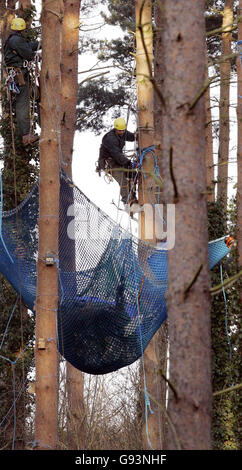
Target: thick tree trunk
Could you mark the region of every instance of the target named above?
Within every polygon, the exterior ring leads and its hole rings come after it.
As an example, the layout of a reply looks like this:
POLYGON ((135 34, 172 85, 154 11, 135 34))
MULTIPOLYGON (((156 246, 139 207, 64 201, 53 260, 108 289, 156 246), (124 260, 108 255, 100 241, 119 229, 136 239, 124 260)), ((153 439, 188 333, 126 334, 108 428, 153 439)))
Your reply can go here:
POLYGON ((232 35, 230 31, 233 20, 233 10, 234 0, 225 0, 225 5, 223 15, 222 27, 227 31, 222 34, 222 54, 224 58, 220 68, 221 79, 220 92, 220 100, 219 109, 220 113, 219 118, 219 142, 218 165, 218 198, 222 200, 226 211, 227 199, 228 173, 229 147, 229 133, 230 125, 229 118, 230 84, 230 78, 231 66, 230 59, 225 58, 231 54, 231 41, 232 35))
MULTIPOLYGON (((151 0, 136 0, 135 4, 136 10, 136 66, 137 88, 138 111, 139 133, 139 146, 142 148, 148 147, 154 144, 153 86, 152 81, 153 74, 152 70, 153 54, 153 36, 152 25, 151 0)), ((150 197, 155 204, 155 193, 148 193, 152 177, 147 176, 153 172, 154 164, 152 154, 147 154, 144 161, 143 169, 146 174, 146 178, 140 178, 139 183, 139 202, 142 204, 149 204, 152 210, 141 214, 140 219, 140 237, 145 240, 145 233, 147 226, 153 227, 153 238, 149 239, 149 243, 155 243, 154 216, 153 208, 150 203, 150 197)), ((146 349, 144 355, 144 362, 146 386, 148 392, 158 403, 161 396, 160 365, 158 359, 158 332, 152 340, 146 349)), ((145 420, 145 410, 146 402, 143 403, 143 423, 142 436, 144 449, 150 449, 150 444, 155 449, 161 449, 160 409, 155 402, 151 401, 152 414, 148 411, 147 426, 145 420), (148 427, 149 433, 148 437, 146 431, 148 427)))
MULTIPOLYGON (((79 29, 79 13, 81 0, 64 0, 64 16, 62 24, 61 53, 61 138, 62 160, 62 168, 67 175, 72 179, 72 161, 73 145, 76 121, 76 108, 78 88, 78 51, 79 29)), ((68 408, 67 412, 68 428, 69 449, 79 449, 84 448, 85 436, 84 438, 85 424, 83 393, 83 374, 75 368, 69 363, 66 364, 67 374, 67 386, 68 408)), ((69 240, 68 263, 72 265, 75 271, 75 242, 69 240)), ((61 260, 62 269, 64 269, 65 260, 61 260)))
MULTIPOLYGON (((207 202, 215 202, 215 188, 214 171, 213 148, 212 122, 211 106, 210 95, 210 87, 208 87, 205 94, 205 105, 206 127, 205 126, 206 132, 205 131, 206 140, 206 170, 207 178, 206 176, 207 182, 207 202)), ((207 46, 205 46, 205 59, 207 62, 207 46)), ((207 73, 207 79, 208 77, 208 71, 207 73)))
POLYGON ((31 0, 20 0, 19 3, 19 9, 20 11, 31 7, 31 0))
MULTIPOLYGON (((163 74, 164 50, 162 37, 164 28, 163 19, 163 10, 162 6, 160 2, 155 2, 155 20, 154 53, 154 77, 156 86, 162 94, 163 74)), ((156 154, 158 161, 160 173, 161 177, 162 166, 161 164, 162 152, 162 133, 163 111, 163 107, 159 96, 155 90, 154 93, 154 129, 155 133, 154 140, 156 150, 156 154)))
POLYGON ((164 37, 166 54, 165 61, 164 95, 166 100, 166 112, 163 131, 164 155, 163 173, 164 181, 164 193, 167 203, 176 203, 176 238, 174 248, 168 251, 168 290, 167 295, 169 343, 170 347, 169 371, 172 386, 169 390, 169 401, 168 410, 171 422, 168 435, 168 449, 210 449, 211 409, 212 394, 211 381, 210 312, 207 221, 206 204, 205 131, 205 110, 204 97, 196 99, 204 84, 205 76, 205 68, 204 51, 205 45, 204 0, 193 0, 187 9, 187 2, 183 0, 175 3, 171 0, 165 0, 164 5, 166 19, 164 37))
MULTIPOLYGON (((136 14, 136 76, 137 90, 138 112, 139 144, 140 148, 145 148, 154 144, 154 118, 153 113, 154 109, 153 90, 153 85, 150 79, 152 76, 153 50, 153 36, 151 14, 151 0, 135 0, 136 14)), ((150 201, 147 189, 150 185, 152 177, 148 175, 153 171, 154 165, 152 154, 147 154, 143 165, 143 169, 146 174, 147 178, 140 178, 139 185, 139 200, 141 204, 150 203, 150 201)), ((145 239, 145 229, 144 214, 141 215, 140 234, 141 238, 145 239)), ((152 224, 152 219, 149 221, 146 214, 146 223, 152 224)), ((153 199, 155 195, 149 195, 153 199)), ((154 242, 153 238, 149 241, 154 242)))
POLYGON ((68 450, 77 450, 85 448, 86 440, 86 419, 84 403, 83 394, 83 374, 78 370, 74 368, 71 364, 67 363, 67 393, 68 401, 67 399, 68 407, 67 413, 68 425, 68 450))
MULTIPOLYGON (((238 253, 239 257, 238 259, 238 263, 241 268, 242 264, 242 42, 240 47, 241 55, 238 56, 237 63, 238 87, 238 102, 237 109, 238 131, 237 159, 237 173, 238 177, 237 186, 237 239, 238 253)), ((242 41, 242 19, 238 24, 238 40, 242 41)), ((239 5, 238 11, 238 15, 242 16, 242 0, 240 0, 239 5)), ((241 301, 242 299, 242 293, 241 295, 241 301)))
POLYGON ((63 169, 71 178, 72 174, 72 160, 73 144, 76 122, 76 108, 78 88, 78 50, 79 28, 79 13, 81 0, 64 0, 64 16, 62 26, 61 55, 61 106, 62 110, 61 125, 61 137, 62 159, 62 165, 63 169))
MULTIPOLYGON (((156 2, 154 7, 155 27, 154 60, 154 77, 156 85, 154 92, 154 120, 155 136, 154 140, 155 146, 155 151, 158 163, 161 180, 162 181, 162 153, 163 146, 162 137, 163 133, 162 131, 164 112, 161 96, 156 92, 156 87, 162 95, 163 93, 164 67, 164 46, 163 42, 164 22, 164 14, 162 2, 156 2)), ((168 337, 168 332, 167 321, 160 328, 157 336, 158 346, 158 354, 160 371, 163 377, 159 386, 158 391, 160 395, 158 399, 161 406, 159 410, 160 416, 160 421, 159 425, 160 429, 160 440, 161 448, 166 448, 166 429, 167 419, 165 414, 166 400, 166 382, 164 378, 167 372, 168 337)), ((162 186, 159 189, 159 202, 162 203, 162 186)))
POLYGON ((59 108, 60 98, 60 29, 61 21, 60 2, 56 0, 52 1, 50 10, 48 0, 42 0, 42 59, 41 88, 42 92, 41 101, 41 128, 40 151, 40 181, 39 186, 40 190, 39 237, 37 272, 36 325, 36 424, 35 428, 37 449, 57 449, 58 414, 58 367, 57 334, 58 282, 58 270, 57 265, 58 253, 59 201, 60 141, 60 112, 59 108), (49 252, 55 260, 53 266, 47 266, 45 260, 49 252))

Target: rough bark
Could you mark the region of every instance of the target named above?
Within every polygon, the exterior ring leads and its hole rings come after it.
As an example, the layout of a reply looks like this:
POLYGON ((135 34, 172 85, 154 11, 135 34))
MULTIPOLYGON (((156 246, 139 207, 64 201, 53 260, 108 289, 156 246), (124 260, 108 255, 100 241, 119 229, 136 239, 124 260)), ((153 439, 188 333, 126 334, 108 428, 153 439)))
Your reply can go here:
MULTIPOLYGON (((167 373, 168 334, 167 322, 165 322, 160 329, 157 336, 158 346, 158 352, 160 371, 161 382, 159 390, 160 395, 159 400, 161 407, 159 411, 160 415, 160 421, 159 425, 160 429, 160 438, 161 448, 166 448, 167 420, 165 413, 166 399, 166 384, 165 377, 167 373)), ((164 48, 163 44, 164 20, 163 2, 156 0, 154 7, 155 29, 154 54, 154 77, 156 86, 161 94, 163 94, 164 66, 164 48)), ((161 96, 154 89, 154 125, 155 135, 154 139, 155 147, 155 153, 157 158, 161 180, 162 182, 162 150, 163 146, 162 137, 163 113, 164 111, 161 96)), ((160 193, 159 202, 162 203, 162 186, 158 188, 160 193)))
MULTIPOLYGON (((163 9, 161 1, 157 1, 154 7, 155 25, 154 48, 154 78, 158 89, 162 94, 163 73, 164 51, 162 36, 163 34, 163 9)), ((161 167, 162 149, 162 132, 163 110, 161 100, 159 96, 155 90, 154 93, 154 129, 155 133, 154 140, 156 150, 156 154, 158 161, 160 173, 161 177, 162 165, 161 167)))
POLYGON ((207 220, 206 203, 205 132, 205 111, 204 96, 197 98, 204 84, 206 70, 204 56, 205 41, 204 0, 195 0, 189 4, 184 0, 175 3, 171 0, 166 0, 164 4, 165 16, 164 46, 166 51, 165 66, 164 94, 166 102, 163 136, 164 152, 163 174, 164 180, 164 193, 167 203, 176 203, 176 238, 174 248, 168 251, 168 289, 167 296, 168 318, 168 330, 170 350, 170 379, 172 386, 169 390, 169 402, 168 409, 170 420, 167 449, 210 449, 211 411, 211 401, 212 395, 211 384, 210 307, 209 285, 207 220))
POLYGON ((73 143, 76 121, 76 107, 78 87, 77 72, 78 74, 78 49, 79 27, 79 13, 81 0, 64 0, 64 16, 62 24, 61 57, 61 106, 62 110, 61 125, 61 137, 62 159, 62 166, 64 171, 71 177, 72 172, 71 168, 72 162, 73 143))
MULTIPOLYGON (((72 179, 72 163, 73 145, 76 121, 76 108, 78 88, 78 51, 79 29, 79 13, 81 0, 64 0, 64 16, 62 24, 61 45, 61 136, 62 162, 62 168, 67 175, 72 179)), ((67 385, 68 407, 67 420, 68 418, 68 429, 69 449, 79 449, 84 448, 85 415, 83 396, 83 374, 72 366, 69 362, 66 364, 67 374, 67 385)), ((70 262, 75 270, 75 242, 69 240, 68 261, 70 269, 70 262)), ((65 271, 63 263, 66 260, 61 260, 62 266, 65 271)))
POLYGON ((37 449, 57 449, 58 413, 58 369, 57 330, 56 325, 57 319, 58 295, 58 270, 56 261, 52 266, 46 266, 45 259, 47 253, 52 253, 55 261, 58 257, 59 196, 59 181, 60 161, 59 157, 60 145, 60 112, 59 108, 60 98, 60 29, 61 21, 60 2, 56 0, 51 2, 51 10, 48 0, 42 0, 42 59, 41 88, 42 92, 41 101, 41 128, 40 151, 40 180, 39 187, 40 191, 39 210, 39 240, 37 270, 36 325, 36 406, 35 439, 37 449))
MULTIPOLYGON (((153 50, 153 35, 151 17, 151 4, 150 0, 135 0, 136 14, 136 78, 137 90, 138 112, 139 146, 144 148, 154 144, 154 120, 153 111, 154 107, 153 92, 153 85, 150 79, 152 76, 153 50)), ((139 182, 139 200, 141 204, 150 202, 149 196, 143 187, 145 183, 146 188, 150 187, 151 178, 148 174, 152 171, 154 167, 152 155, 148 153, 144 161, 143 169, 147 176, 146 181, 142 178, 139 182)), ((141 238, 145 238, 144 229, 144 218, 142 214, 140 232, 141 238)))
MULTIPOLYGON (((138 0, 135 2, 136 12, 136 66, 137 88, 138 113, 139 131, 139 146, 142 148, 148 147, 154 144, 153 86, 152 81, 153 75, 152 71, 153 51, 153 36, 152 25, 151 4, 151 0, 138 0)), ((158 332, 152 340, 146 349, 144 355, 144 362, 146 386, 148 392, 158 403, 161 395, 160 372, 160 366, 158 358, 158 332)), ((143 404, 143 421, 142 436, 144 449, 150 449, 150 444, 155 449, 161 449, 160 409, 155 402, 151 401, 152 414, 148 411, 147 425, 149 433, 148 437, 146 432, 145 409, 145 401, 143 404)), ((151 154, 147 154, 143 165, 143 169, 146 174, 146 178, 140 178, 139 183, 139 201, 143 204, 150 204, 148 189, 151 183, 151 177, 147 175, 152 174, 154 167, 154 162, 151 154)), ((140 235, 144 240, 145 236, 146 224, 153 227, 154 222, 153 210, 140 215, 140 235)), ((155 232, 153 228, 153 238, 148 241, 155 244, 155 232)), ((150 194, 151 199, 155 202, 155 194, 150 194)))
POLYGON ((228 173, 229 147, 229 127, 230 129, 229 117, 230 81, 231 64, 229 60, 224 57, 231 55, 231 41, 232 35, 230 31, 233 20, 233 10, 234 0, 226 0, 223 15, 222 27, 226 29, 222 36, 222 54, 224 58, 220 68, 220 78, 221 82, 220 87, 219 120, 219 141, 218 164, 218 198, 223 201, 226 209, 227 199, 228 173))
MULTIPOLYGON (((206 132, 205 131, 206 140, 206 170, 207 178, 206 176, 207 182, 207 202, 215 202, 215 184, 214 171, 213 148, 212 122, 211 106, 210 95, 210 87, 208 87, 205 94, 205 105, 206 127, 205 126, 206 132)), ((207 46, 205 46, 205 59, 207 62, 207 46)), ((207 79, 208 77, 208 70, 207 72, 207 79)))
POLYGON ((86 419, 84 403, 83 390, 83 374, 78 370, 74 368, 71 364, 67 363, 67 384, 68 408, 67 412, 68 426, 68 448, 74 450, 84 449, 86 441, 86 419))
MULTIPOLYGON (((242 55, 238 57, 237 62, 238 86, 238 102, 237 109, 238 131, 237 159, 237 173, 238 177, 237 186, 237 233, 238 259, 238 263, 241 268, 242 264, 242 55)), ((242 41, 242 20, 238 24, 238 39, 242 41)), ((238 15, 242 15, 242 0, 240 0, 239 5, 238 11, 238 15)), ((242 293, 241 295, 241 301, 242 299, 242 293)))
POLYGON ((20 11, 31 7, 31 0, 20 0, 19 3, 19 9, 20 11))

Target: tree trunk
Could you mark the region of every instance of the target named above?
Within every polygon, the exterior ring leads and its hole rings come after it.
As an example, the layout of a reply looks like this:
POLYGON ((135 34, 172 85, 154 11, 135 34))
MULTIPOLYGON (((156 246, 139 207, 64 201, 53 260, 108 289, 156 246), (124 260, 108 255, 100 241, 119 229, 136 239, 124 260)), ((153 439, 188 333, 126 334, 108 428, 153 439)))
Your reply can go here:
MULTIPOLYGON (((237 179, 238 177, 237 186, 237 235, 238 257, 238 261, 239 267, 242 267, 242 20, 240 20, 238 24, 238 38, 241 42, 240 49, 241 53, 238 57, 237 62, 238 90, 237 121, 238 119, 238 134, 237 157, 237 179)), ((242 15, 242 0, 240 0, 239 5, 238 11, 238 15, 242 15)), ((241 301, 242 299, 242 293, 241 295, 241 301)))
POLYGON ((22 11, 27 8, 30 8, 31 6, 31 0, 20 0, 19 3, 19 8, 20 12, 22 9, 22 11))
MULTIPOLYGON (((154 7, 155 21, 155 28, 154 55, 154 77, 156 86, 162 94, 162 86, 164 77, 163 74, 164 52, 163 41, 163 26, 164 28, 163 19, 163 10, 162 6, 160 2, 156 2, 154 7)), ((159 166, 160 173, 161 177, 162 166, 161 164, 162 152, 162 131, 163 113, 163 109, 161 101, 159 96, 155 90, 154 93, 154 127, 155 135, 154 140, 157 158, 159 166)))
MULTIPOLYGON (((207 178, 206 176, 207 182, 207 202, 215 202, 215 188, 214 171, 213 148, 212 122, 211 106, 210 95, 210 87, 208 87, 205 94, 205 107, 206 125, 205 129, 206 129, 205 135, 206 139, 206 168, 207 178)), ((205 46, 205 58, 207 62, 207 46, 205 46)), ((207 79, 209 74, 207 70, 207 79)))
MULTIPOLYGON (((154 144, 154 127, 153 104, 152 64, 153 58, 153 40, 152 23, 151 0, 136 0, 135 4, 136 10, 136 69, 139 133, 139 146, 142 148, 148 147, 154 144)), ((160 388, 160 365, 158 359, 158 332, 147 347, 144 354, 144 363, 147 392, 159 402, 161 393, 160 388)), ((143 449, 150 449, 151 444, 154 449, 161 449, 160 428, 160 408, 153 400, 151 406, 153 414, 148 411, 147 426, 145 420, 145 410, 146 402, 143 403, 143 427, 142 431, 143 445, 143 449), (148 437, 146 432, 147 428, 149 432, 148 437)), ((151 183, 152 177, 148 176, 154 170, 154 161, 151 153, 148 153, 144 159, 143 169, 146 174, 146 178, 139 178, 139 203, 150 205, 150 197, 155 204, 155 197, 154 192, 148 194, 148 189, 151 183)), ((154 244, 156 241, 154 227, 154 213, 152 205, 152 210, 141 214, 140 219, 140 237, 147 240, 145 237, 146 225, 153 227, 153 238, 148 241, 154 244)))
MULTIPOLYGON (((230 88, 230 77, 231 65, 230 60, 225 57, 231 54, 231 40, 232 36, 231 32, 224 32, 222 35, 222 54, 224 58, 220 68, 221 81, 220 88, 219 121, 219 141, 218 164, 218 199, 222 199, 226 211, 227 203, 227 194, 228 172, 229 148, 229 131, 230 127, 229 116, 230 88)), ((231 30, 233 19, 233 10, 234 0, 225 0, 225 5, 223 15, 222 27, 227 31, 231 30)))
MULTIPOLYGON (((72 179, 72 158, 76 119, 76 108, 78 88, 78 51, 79 29, 79 13, 81 0, 64 0, 64 16, 62 24, 61 55, 61 112, 62 112, 61 125, 62 170, 72 179)), ((69 363, 66 363, 67 375, 68 415, 67 413, 68 428, 69 449, 79 449, 84 448, 84 437, 85 425, 83 391, 83 374, 75 368, 69 363)), ((69 240, 68 262, 72 264, 75 270, 75 242, 69 240)), ((64 270, 63 261, 62 259, 61 265, 64 270)))
POLYGON ((39 236, 39 241, 37 271, 36 326, 36 425, 35 429, 37 449, 57 449, 58 414, 58 367, 57 334, 58 282, 58 270, 57 265, 58 253, 59 200, 60 143, 60 112, 59 108, 60 98, 60 28, 61 22, 60 1, 52 0, 50 9, 48 0, 42 0, 42 59, 41 88, 42 92, 41 101, 41 128, 40 151, 40 180, 39 187, 40 191, 39 236), (45 259, 49 252, 55 260, 52 266, 46 265, 45 259))
POLYGON ((86 419, 84 403, 83 390, 83 374, 78 370, 74 368, 71 364, 67 363, 67 399, 68 408, 67 412, 68 426, 68 438, 69 442, 68 449, 76 450, 85 449, 86 437, 86 419))
POLYGON ((167 296, 169 344, 170 348, 169 365, 170 381, 168 410, 170 421, 168 436, 168 449, 210 449, 211 409, 212 394, 211 380, 210 311, 207 220, 206 203, 205 132, 205 108, 204 97, 197 98, 205 80, 205 62, 204 58, 205 40, 204 0, 189 1, 189 9, 185 0, 177 2, 167 0, 163 3, 165 12, 164 46, 166 51, 165 66, 164 94, 166 102, 166 111, 163 128, 164 158, 163 165, 164 195, 167 203, 176 203, 176 238, 174 248, 168 251, 168 289, 167 296))
MULTIPOLYGON (((160 394, 158 398, 161 407, 159 411, 160 415, 160 448, 166 448, 166 440, 167 428, 166 430, 167 419, 165 414, 166 400, 166 382, 164 378, 167 372, 168 337, 168 333, 167 322, 164 322, 159 331, 157 337, 158 345, 159 363, 160 371, 163 375, 162 381, 158 390, 160 394)), ((164 22, 164 17, 163 4, 160 2, 156 2, 154 7, 155 27, 154 62, 154 77, 156 85, 162 95, 163 93, 164 69, 164 46, 163 42, 164 22)), ((154 92, 154 120, 155 136, 154 140, 155 146, 155 151, 158 163, 161 180, 162 182, 162 150, 163 148, 162 135, 164 112, 160 96, 155 89, 154 92)), ((162 187, 159 188, 160 194, 160 204, 162 201, 162 187)))
POLYGON ((78 88, 78 50, 79 28, 79 20, 80 0, 64 0, 64 16, 62 26, 61 57, 61 105, 62 109, 61 126, 62 167, 70 178, 72 175, 72 159, 73 145, 76 122, 76 108, 78 88))

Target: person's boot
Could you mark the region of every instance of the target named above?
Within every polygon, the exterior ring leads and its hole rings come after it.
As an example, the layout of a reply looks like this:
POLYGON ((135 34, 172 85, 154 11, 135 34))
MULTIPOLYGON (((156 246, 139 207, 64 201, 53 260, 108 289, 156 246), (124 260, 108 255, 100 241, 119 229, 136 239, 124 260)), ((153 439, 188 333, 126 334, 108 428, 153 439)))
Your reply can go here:
POLYGON ((38 139, 39 141, 39 136, 37 135, 30 134, 26 134, 22 136, 22 142, 24 146, 35 143, 38 139))

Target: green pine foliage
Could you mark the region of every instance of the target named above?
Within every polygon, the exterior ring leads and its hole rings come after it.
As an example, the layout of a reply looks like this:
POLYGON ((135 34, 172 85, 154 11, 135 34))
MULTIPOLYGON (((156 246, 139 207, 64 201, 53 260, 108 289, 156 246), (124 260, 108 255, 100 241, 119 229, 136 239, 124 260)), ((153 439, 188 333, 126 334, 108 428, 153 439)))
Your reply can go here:
MULTIPOLYGON (((240 341, 240 299, 241 281, 238 281, 227 289, 224 298, 223 291, 212 298, 211 319, 212 337, 212 380, 213 392, 220 391, 237 384, 241 382, 240 372, 241 368, 240 341)), ((240 436, 239 421, 240 410, 239 403, 239 391, 228 392, 214 397, 213 401, 212 420, 212 445, 214 450, 234 450, 240 448, 239 436, 240 436)), ((210 239, 215 239, 226 233, 226 219, 223 209, 223 204, 219 201, 214 204, 209 204, 208 214, 210 239)), ((230 277, 238 272, 236 247, 233 247, 228 257, 223 261, 222 266, 223 279, 230 277)), ((236 201, 231 201, 230 208, 228 215, 229 231, 232 236, 236 239, 236 201)), ((220 284, 221 280, 220 267, 216 266, 211 273, 211 279, 212 285, 220 284)))
POLYGON ((78 92, 77 115, 77 129, 81 131, 92 130, 96 135, 107 131, 110 127, 110 121, 122 113, 130 111, 135 113, 135 105, 130 103, 130 95, 132 87, 135 84, 134 79, 134 59, 133 55, 135 51, 134 37, 131 31, 134 31, 135 26, 134 19, 134 3, 130 0, 126 2, 124 7, 124 2, 120 0, 114 1, 101 1, 108 7, 109 15, 102 13, 105 23, 114 26, 119 26, 122 30, 119 38, 109 40, 96 40, 92 38, 82 42, 82 53, 89 51, 97 57, 99 69, 95 73, 94 77, 87 79, 80 83, 78 92))
MULTIPOLYGON (((13 308, 17 299, 17 294, 5 278, 0 274, 0 347, 0 395, 1 399, 0 418, 0 449, 11 449, 13 444, 13 435, 15 435, 14 449, 24 449, 26 441, 26 427, 27 419, 32 409, 32 399, 27 390, 27 377, 33 366, 33 359, 34 355, 33 342, 35 327, 35 323, 33 315, 29 313, 20 296, 17 302, 16 308, 13 313, 13 308)), ((3 163, 2 179, 3 185, 3 207, 4 211, 15 209, 18 204, 25 199, 37 178, 39 162, 39 155, 38 146, 25 148, 17 132, 15 117, 13 112, 13 125, 11 125, 10 110, 10 102, 7 95, 6 87, 1 87, 1 102, 3 111, 0 121, 0 132, 2 143, 0 154, 0 159, 3 163)), ((36 39, 37 30, 27 30, 28 39, 32 41, 36 39)), ((33 12, 32 10, 22 14, 26 20, 33 12)), ((13 111, 14 113, 14 97, 12 97, 13 111)), ((38 117, 35 113, 35 122, 38 117)))

